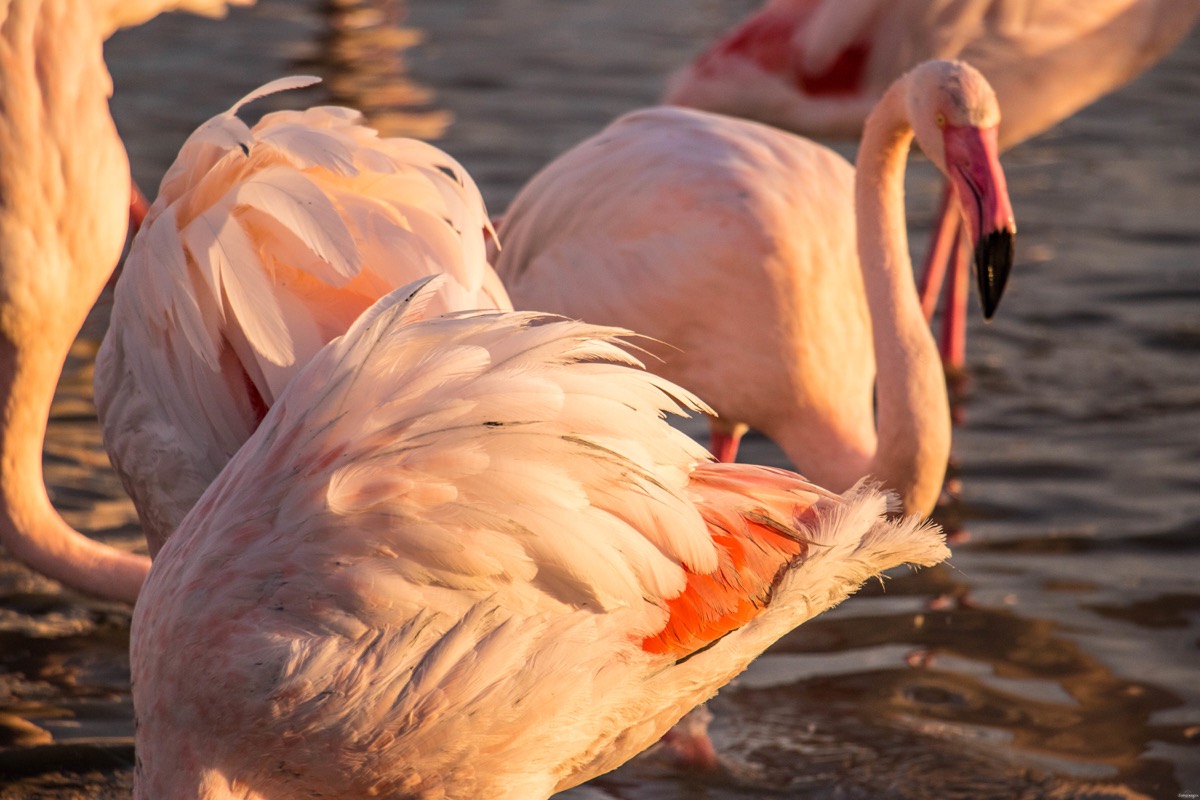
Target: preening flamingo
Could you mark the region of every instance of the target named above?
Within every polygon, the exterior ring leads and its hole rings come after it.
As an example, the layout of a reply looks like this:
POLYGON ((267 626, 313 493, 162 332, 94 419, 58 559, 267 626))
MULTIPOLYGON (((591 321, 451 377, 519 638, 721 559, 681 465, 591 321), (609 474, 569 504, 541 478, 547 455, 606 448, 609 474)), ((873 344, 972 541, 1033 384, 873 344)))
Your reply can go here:
MULTIPOLYGON (((1004 113, 998 142, 1002 151, 1042 132, 1106 94, 1126 84, 1173 49, 1200 17, 1198 0, 772 0, 672 77, 666 96, 668 102, 754 119, 809 136, 857 137, 871 107, 898 75, 929 58, 959 58, 973 64, 992 83, 1004 113)), ((948 262, 955 259, 943 307, 942 356, 948 367, 962 367, 965 347, 966 267, 963 250, 956 245, 960 219, 947 186, 926 260, 921 289, 925 317, 932 317, 948 262)))
POLYGON ((122 252, 130 203, 129 163, 108 110, 112 82, 103 60, 102 43, 119 27, 140 23, 162 11, 177 9, 213 15, 224 12, 225 0, 100 0, 10 0, 0 6, 0 208, 0 466, 0 540, 11 557, 73 589, 106 598, 133 601, 150 565, 145 557, 109 548, 72 529, 56 512, 47 495, 42 472, 42 449, 52 397, 69 348, 122 252))
POLYGON ((1000 114, 993 93, 979 73, 960 62, 929 62, 904 75, 886 92, 866 125, 857 171, 829 149, 764 124, 678 108, 663 107, 630 113, 550 164, 521 191, 503 219, 498 270, 518 308, 539 309, 593 322, 629 328, 653 338, 649 368, 695 392, 715 409, 713 452, 730 461, 747 425, 777 441, 800 473, 841 492, 869 473, 900 494, 907 513, 929 513, 940 492, 949 453, 950 422, 945 384, 934 341, 919 310, 908 252, 903 197, 905 159, 913 136, 966 202, 967 230, 973 241, 987 305, 997 303, 1012 255, 1013 219, 994 141, 1000 114))
POLYGON ((110 326, 96 360, 95 395, 109 456, 135 503, 153 555, 235 451, 245 442, 291 377, 329 340, 345 331, 358 315, 384 294, 419 277, 447 273, 431 302, 435 311, 512 308, 505 291, 486 260, 484 236, 491 229, 480 193, 466 171, 445 153, 420 141, 379 137, 354 110, 329 106, 267 114, 251 128, 236 115, 244 105, 267 94, 314 83, 314 77, 277 80, 246 96, 193 133, 170 168, 132 246, 116 289, 110 326))
POLYGON ((160 551, 133 616, 131 652, 138 760, 134 798, 461 798, 538 800, 613 768, 652 743, 689 708, 707 698, 782 634, 850 594, 863 580, 898 563, 933 564, 948 556, 938 530, 915 519, 888 520, 882 493, 861 485, 840 498, 779 469, 711 462, 705 451, 666 423, 662 414, 704 408, 692 395, 644 371, 612 341, 621 331, 517 312, 463 313, 419 321, 420 309, 400 291, 386 297, 303 368, 160 551))

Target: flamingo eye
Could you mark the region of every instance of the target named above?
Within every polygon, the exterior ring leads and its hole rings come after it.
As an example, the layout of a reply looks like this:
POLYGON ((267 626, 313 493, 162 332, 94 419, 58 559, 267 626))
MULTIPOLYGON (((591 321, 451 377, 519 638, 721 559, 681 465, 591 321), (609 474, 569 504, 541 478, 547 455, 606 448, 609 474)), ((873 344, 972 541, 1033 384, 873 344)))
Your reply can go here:
POLYGON ((940 112, 938 112, 935 117, 936 125, 940 128, 944 128, 946 124, 946 118, 944 114, 940 112))

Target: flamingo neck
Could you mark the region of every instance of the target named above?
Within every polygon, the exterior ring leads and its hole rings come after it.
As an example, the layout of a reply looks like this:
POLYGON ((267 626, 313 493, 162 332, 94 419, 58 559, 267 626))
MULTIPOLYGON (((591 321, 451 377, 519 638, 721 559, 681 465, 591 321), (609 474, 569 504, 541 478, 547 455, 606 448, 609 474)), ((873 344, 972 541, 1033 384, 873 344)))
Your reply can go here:
POLYGON ((88 594, 134 602, 148 568, 143 557, 115 550, 83 536, 64 521, 52 505, 45 489, 42 465, 42 448, 53 394, 67 348, 51 344, 44 348, 32 348, 3 337, 0 341, 0 539, 10 556, 40 573, 88 594))
POLYGON ((52 398, 68 349, 121 252, 129 203, 129 165, 106 105, 112 84, 103 62, 102 39, 88 3, 77 0, 15 0, 0 8, 0 53, 6 71, 0 87, 0 409, 0 540, 11 556, 46 575, 87 593, 133 601, 148 569, 147 559, 112 549, 84 537, 64 522, 51 505, 43 481, 41 453, 52 398))
POLYGON ((908 247, 903 185, 906 162, 913 135, 905 104, 908 80, 895 83, 867 120, 858 156, 855 193, 858 247, 870 316, 876 365, 877 447, 868 472, 900 495, 906 513, 927 514, 932 510, 942 487, 950 446, 950 418, 944 376, 934 339, 920 309, 908 247))

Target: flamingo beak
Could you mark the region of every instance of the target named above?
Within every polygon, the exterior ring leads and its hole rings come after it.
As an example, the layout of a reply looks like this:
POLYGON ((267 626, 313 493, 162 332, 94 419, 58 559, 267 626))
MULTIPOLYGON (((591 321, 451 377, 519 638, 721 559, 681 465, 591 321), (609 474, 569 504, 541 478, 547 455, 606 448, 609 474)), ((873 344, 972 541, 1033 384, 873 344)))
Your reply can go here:
POLYGON ((1016 227, 1003 171, 998 160, 997 127, 984 128, 948 125, 943 128, 946 164, 967 223, 967 231, 972 238, 977 281, 985 320, 992 317, 1001 299, 1013 262, 1016 227))

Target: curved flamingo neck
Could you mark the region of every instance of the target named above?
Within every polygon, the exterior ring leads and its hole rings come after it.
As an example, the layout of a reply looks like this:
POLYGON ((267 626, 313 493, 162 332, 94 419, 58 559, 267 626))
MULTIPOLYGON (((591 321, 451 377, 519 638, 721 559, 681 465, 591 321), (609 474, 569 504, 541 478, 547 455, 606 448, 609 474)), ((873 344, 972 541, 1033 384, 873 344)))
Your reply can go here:
POLYGON ((119 551, 81 535, 63 520, 50 502, 45 488, 42 465, 42 449, 51 402, 66 351, 63 347, 31 348, 13 343, 8 336, 0 337, 0 516, 0 540, 11 556, 41 574, 92 595, 134 602, 149 567, 145 557, 119 551))
POLYGON ((933 509, 941 489, 950 448, 950 418, 944 376, 936 345, 919 305, 908 247, 903 185, 907 156, 913 136, 905 104, 908 80, 896 82, 868 118, 858 156, 855 193, 858 248, 872 327, 876 365, 877 447, 868 472, 900 494, 906 513, 927 514, 933 509))
POLYGON ((5 73, 0 88, 0 284, 0 541, 12 557, 73 588, 107 598, 133 601, 148 570, 149 559, 106 547, 74 531, 55 511, 47 495, 42 475, 42 447, 55 388, 69 347, 121 252, 129 203, 129 165, 106 105, 112 84, 103 62, 103 37, 86 0, 15 0, 0 8, 0 54, 4 55, 5 73))

